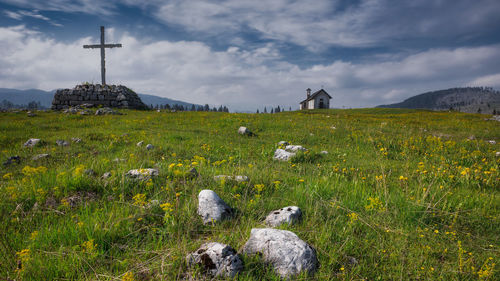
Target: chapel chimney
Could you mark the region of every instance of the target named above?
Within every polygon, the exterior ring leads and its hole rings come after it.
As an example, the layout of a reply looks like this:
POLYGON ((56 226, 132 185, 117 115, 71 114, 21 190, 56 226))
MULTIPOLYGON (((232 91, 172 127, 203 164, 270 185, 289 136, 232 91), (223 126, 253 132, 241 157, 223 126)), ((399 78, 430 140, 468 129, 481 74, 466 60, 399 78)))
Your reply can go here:
POLYGON ((306 89, 307 97, 308 99, 311 95, 311 90, 309 87, 308 89, 306 89))

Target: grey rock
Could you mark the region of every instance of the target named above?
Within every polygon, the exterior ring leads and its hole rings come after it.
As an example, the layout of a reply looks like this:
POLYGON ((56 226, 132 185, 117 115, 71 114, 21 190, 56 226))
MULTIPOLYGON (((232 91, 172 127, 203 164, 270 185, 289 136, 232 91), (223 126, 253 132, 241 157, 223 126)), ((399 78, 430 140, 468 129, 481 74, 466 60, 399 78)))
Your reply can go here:
POLYGON ((272 211, 266 218, 265 220, 265 224, 272 227, 276 227, 280 225, 285 223, 291 225, 296 223, 300 221, 302 217, 302 213, 299 207, 295 206, 287 206, 289 207, 280 208, 282 209, 272 211))
POLYGON ((33 157, 32 160, 36 161, 42 159, 44 159, 50 157, 50 155, 45 153, 46 154, 38 154, 33 157))
POLYGON ((88 176, 95 176, 96 174, 96 172, 92 169, 87 169, 84 171, 84 175, 85 174, 88 176))
POLYGON ((109 172, 107 172, 102 175, 102 179, 106 179, 110 178, 112 174, 109 172))
POLYGON ((296 153, 286 151, 286 150, 281 149, 277 149, 274 154, 273 159, 281 161, 288 161, 297 154, 294 154, 296 153))
POLYGON ((56 144, 59 146, 68 146, 69 144, 67 141, 63 140, 56 140, 56 144))
POLYGON ((189 268, 198 265, 202 267, 203 271, 214 277, 218 276, 225 277, 234 278, 237 274, 243 270, 243 263, 241 259, 234 249, 228 245, 215 242, 210 242, 204 244, 197 250, 186 257, 186 262, 189 268))
POLYGON ((32 138, 30 139, 24 143, 24 146, 27 147, 34 147, 38 145, 39 143, 40 145, 41 140, 36 138, 32 138))
POLYGON ((246 127, 242 127, 244 126, 240 127, 238 130, 238 133, 242 135, 249 135, 247 136, 255 135, 246 127))
POLYGON ((497 152, 495 153, 496 157, 500 157, 500 152, 497 152))
POLYGON ((249 180, 248 176, 242 175, 236 175, 234 178, 235 181, 238 182, 248 182, 249 180))
POLYGON ((80 143, 82 140, 79 138, 71 138, 72 142, 76 143, 80 143))
POLYGON ((279 143, 278 141, 278 146, 285 146, 289 145, 289 142, 285 141, 280 141, 279 143))
POLYGON ((146 147, 147 150, 151 150, 155 148, 154 147, 152 144, 147 144, 146 147))
POLYGON ((497 121, 500 122, 500 115, 493 115, 492 118, 488 119, 485 120, 497 121))
POLYGON ((320 154, 322 154, 327 155, 328 153, 328 151, 321 151, 320 154))
POLYGON ((198 196, 198 209, 197 213, 201 216, 204 224, 215 223, 228 218, 232 215, 233 211, 214 191, 210 190, 202 190, 198 196))
POLYGON ((488 143, 490 144, 494 144, 492 145, 496 144, 496 141, 494 140, 489 140, 488 143))
POLYGON ((120 158, 117 158, 113 159, 113 162, 117 162, 115 163, 121 162, 125 162, 126 160, 127 159, 120 158))
POLYGON ((228 181, 232 180, 232 177, 227 175, 216 175, 218 176, 214 176, 214 180, 219 181, 228 181))
POLYGON ((16 155, 17 156, 12 156, 8 158, 7 159, 3 164, 5 166, 7 166, 13 164, 14 162, 18 164, 20 163, 21 159, 20 157, 16 155))
POLYGON ((198 177, 199 174, 197 170, 195 170, 197 169, 193 167, 193 168, 189 170, 188 174, 190 175, 188 176, 194 177, 198 177))
POLYGON ((150 201, 146 206, 146 208, 148 208, 159 207, 160 205, 160 201, 156 199, 154 199, 150 201))
POLYGON ((301 151, 306 151, 308 150, 300 145, 287 145, 285 148, 286 151, 292 152, 296 152, 300 150, 301 151))
POLYGON ((108 107, 104 107, 96 110, 95 115, 122 115, 122 113, 115 111, 108 107))
POLYGON ((145 180, 149 179, 154 176, 158 176, 159 175, 159 171, 157 169, 147 168, 145 169, 137 169, 129 170, 126 174, 128 177, 141 180, 145 180))
POLYGON ((292 277, 303 272, 310 274, 314 273, 318 267, 318 261, 316 255, 316 251, 308 244, 302 240, 295 234, 289 231, 269 228, 255 228, 251 230, 250 238, 243 247, 242 252, 251 255, 260 253, 265 262, 272 264, 277 274, 284 278, 292 277))
POLYGON ((144 141, 139 141, 136 145, 139 147, 143 145, 144 143, 144 141))
POLYGON ((28 111, 27 114, 28 117, 33 117, 38 116, 36 114, 30 111, 28 111))
POLYGON ((243 182, 248 182, 249 180, 248 176, 242 175, 231 176, 227 175, 216 175, 218 176, 214 176, 214 180, 219 181, 235 181, 240 183, 243 182))

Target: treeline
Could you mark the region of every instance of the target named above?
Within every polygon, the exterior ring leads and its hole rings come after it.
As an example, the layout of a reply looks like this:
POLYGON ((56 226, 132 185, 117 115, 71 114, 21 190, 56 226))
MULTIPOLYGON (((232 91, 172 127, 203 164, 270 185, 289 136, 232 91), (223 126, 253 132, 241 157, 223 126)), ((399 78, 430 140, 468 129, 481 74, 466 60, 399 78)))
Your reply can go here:
POLYGON ((177 104, 172 105, 168 104, 161 104, 163 105, 157 104, 153 106, 151 103, 150 108, 153 109, 157 109, 155 110, 162 109, 166 110, 185 111, 192 111, 223 112, 229 112, 229 110, 226 106, 212 107, 212 108, 207 104, 203 105, 205 106, 199 105, 197 106, 193 104, 194 105, 189 106, 185 106, 177 104))
POLYGON ((32 110, 39 109, 46 109, 46 107, 42 106, 40 102, 41 101, 31 101, 27 104, 15 104, 9 101, 4 99, 0 104, 0 109, 4 110, 9 109, 28 109, 32 110))
MULTIPOLYGON (((274 108, 271 108, 269 113, 279 113, 285 111, 285 108, 283 107, 278 106, 274 108)), ((264 110, 261 112, 260 112, 258 108, 256 111, 256 113, 264 113, 268 113, 267 108, 268 107, 264 107, 264 110)), ((289 111, 292 111, 291 107, 289 107, 289 111)))

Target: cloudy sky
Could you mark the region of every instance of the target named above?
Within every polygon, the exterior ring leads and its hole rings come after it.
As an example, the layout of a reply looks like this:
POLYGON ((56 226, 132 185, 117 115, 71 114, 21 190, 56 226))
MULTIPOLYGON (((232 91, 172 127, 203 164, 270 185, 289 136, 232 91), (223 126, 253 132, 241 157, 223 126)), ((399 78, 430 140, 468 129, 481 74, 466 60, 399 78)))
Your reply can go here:
POLYGON ((332 107, 366 107, 395 102, 426 91, 473 85, 500 88, 500 2, 496 0, 324 0, 148 0, 0 0, 0 87, 23 89, 36 88, 46 90, 71 87, 82 82, 100 82, 100 59, 98 50, 83 49, 81 45, 99 43, 99 26, 106 25, 106 40, 110 43, 123 43, 122 49, 106 49, 107 84, 125 84, 136 91, 200 104, 227 105, 232 110, 242 111, 278 105, 295 108, 304 97, 306 88, 317 90, 323 88, 333 96, 332 107))

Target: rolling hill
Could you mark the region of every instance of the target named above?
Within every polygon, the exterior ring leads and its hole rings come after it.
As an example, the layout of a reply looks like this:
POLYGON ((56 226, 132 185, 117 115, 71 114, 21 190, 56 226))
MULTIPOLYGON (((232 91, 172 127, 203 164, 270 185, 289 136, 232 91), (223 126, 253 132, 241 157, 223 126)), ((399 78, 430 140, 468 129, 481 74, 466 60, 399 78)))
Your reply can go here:
POLYGON ((428 92, 411 97, 399 103, 376 106, 383 108, 403 108, 420 109, 443 110, 453 110, 471 113, 481 113, 494 114, 500 112, 500 92, 496 91, 491 88, 481 87, 465 87, 461 88, 453 88, 442 90, 428 92))

